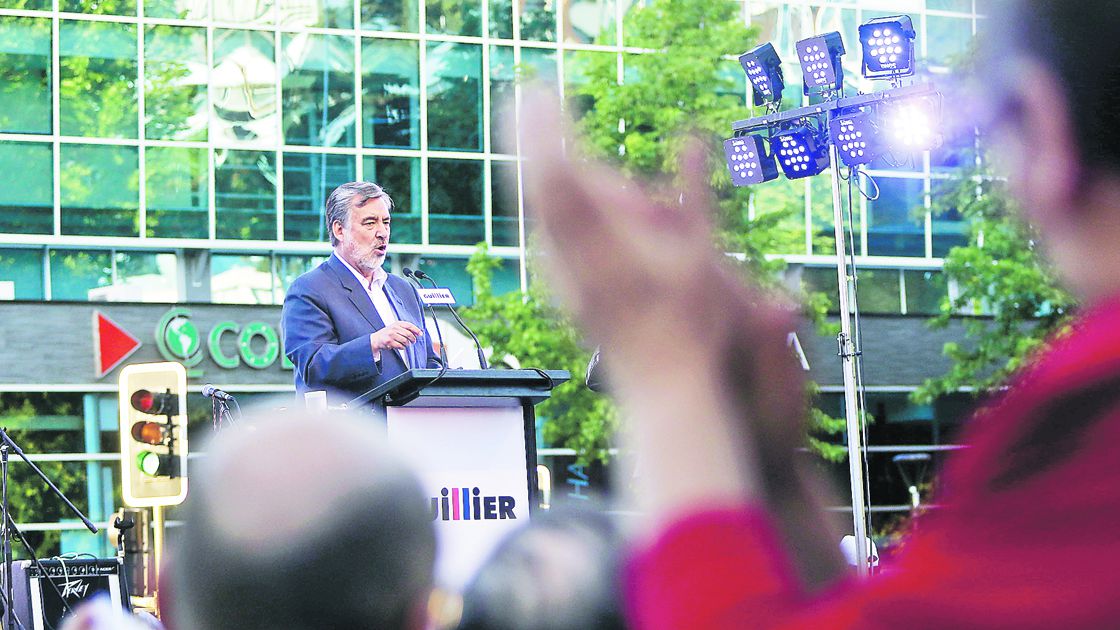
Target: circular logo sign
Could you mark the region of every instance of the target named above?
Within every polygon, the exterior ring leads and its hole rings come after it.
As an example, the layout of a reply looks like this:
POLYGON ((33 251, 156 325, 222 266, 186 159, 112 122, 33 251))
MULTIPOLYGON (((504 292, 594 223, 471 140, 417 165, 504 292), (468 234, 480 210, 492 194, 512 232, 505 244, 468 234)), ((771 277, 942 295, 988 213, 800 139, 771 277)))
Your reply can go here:
POLYGON ((184 359, 192 357, 198 350, 200 346, 200 337, 198 329, 191 320, 183 317, 177 317, 169 322, 164 331, 164 340, 170 352, 179 358, 184 359))

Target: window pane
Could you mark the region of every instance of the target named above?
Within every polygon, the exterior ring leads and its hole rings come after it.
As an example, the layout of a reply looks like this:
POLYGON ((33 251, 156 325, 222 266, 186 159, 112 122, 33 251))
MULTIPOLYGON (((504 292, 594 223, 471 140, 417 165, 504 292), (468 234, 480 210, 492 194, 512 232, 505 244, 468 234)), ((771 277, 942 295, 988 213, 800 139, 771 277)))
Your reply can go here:
POLYGON ((96 14, 129 15, 136 15, 136 0, 59 0, 59 10, 65 12, 96 14))
POLYGON ((60 109, 61 131, 62 135, 131 138, 137 138, 137 90, 136 30, 133 25, 102 22, 87 22, 63 20, 60 25, 60 109))
POLYGON ((556 41, 556 18, 553 0, 523 0, 521 18, 521 38, 525 40, 547 41, 549 42, 556 41))
POLYGON ((420 164, 418 158, 365 156, 363 160, 363 179, 377 183, 388 193, 393 201, 391 242, 417 244, 421 242, 420 164))
POLYGON ((428 135, 429 148, 435 149, 477 151, 482 150, 481 135, 482 124, 481 63, 481 46, 440 42, 427 43, 428 135))
POLYGON ((48 11, 52 9, 52 4, 51 0, 0 0, 0 7, 5 8, 29 10, 41 10, 48 11))
POLYGON ((61 144, 61 229, 63 234, 114 236, 138 236, 138 148, 103 145, 81 145, 61 144))
POLYGON ((513 35, 512 26, 513 15, 512 10, 512 0, 487 0, 489 3, 489 20, 490 36, 494 38, 511 39, 513 35))
POLYGON ((361 0, 361 10, 362 28, 369 30, 388 31, 418 32, 419 18, 419 5, 418 0, 361 0))
POLYGON ((612 45, 616 43, 616 4, 614 0, 562 0, 562 5, 565 17, 565 41, 579 43, 596 43, 604 45, 612 45))
POLYGON ((323 263, 327 260, 327 256, 313 256, 286 255, 278 257, 278 273, 279 289, 281 293, 276 302, 280 302, 293 282, 301 275, 323 263))
POLYGON ((40 300, 44 299, 43 283, 42 250, 6 249, 0 249, 0 299, 33 300, 40 300))
POLYGON ((972 38, 972 20, 970 19, 931 15, 926 17, 927 33, 927 59, 929 64, 933 66, 948 66, 961 57, 967 52, 972 38))
POLYGON ((429 241, 433 244, 456 244, 473 245, 485 239, 483 216, 483 161, 470 160, 429 159, 429 241))
POLYGON ((213 118, 211 122, 211 131, 215 142, 245 144, 274 144, 278 142, 278 129, 276 111, 276 75, 273 34, 259 31, 214 29, 214 66, 210 75, 213 118))
MULTIPOLYGON (((835 214, 830 177, 827 171, 825 173, 809 178, 810 208, 813 233, 812 249, 814 254, 827 255, 836 255, 836 247, 834 219, 835 214)), ((860 197, 858 193, 853 192, 852 202, 854 207, 854 215, 849 217, 846 195, 843 195, 843 214, 845 242, 848 254, 853 251, 860 255, 863 247, 862 234, 862 226, 865 219, 860 206, 860 197)), ((871 186, 864 182, 862 190, 871 190, 871 186)))
POLYGON ((322 242, 328 239, 323 211, 326 198, 337 186, 355 180, 355 156, 301 153, 284 153, 284 239, 322 242))
POLYGON ((205 0, 144 0, 144 17, 165 18, 173 18, 195 20, 203 20, 207 17, 209 2, 205 0))
POLYGON ((828 312, 834 314, 839 312, 838 299, 838 276, 835 268, 821 267, 803 267, 800 272, 801 286, 807 292, 813 292, 822 294, 828 298, 828 312))
POLYGON ((215 21, 239 25, 251 25, 256 26, 274 24, 276 8, 279 3, 268 1, 247 2, 243 0, 213 0, 213 16, 215 21))
POLYGON ((481 36, 481 0, 426 0, 426 25, 428 33, 439 34, 471 36, 481 36))
POLYGON ((362 42, 363 144, 368 147, 419 147, 419 56, 417 42, 367 38, 362 42))
POLYGON ((49 234, 53 232, 53 170, 51 145, 43 143, 20 143, 0 142, 0 173, 19 173, 19 185, 0 186, 0 233, 39 234, 49 234))
POLYGON ((932 256, 937 257, 944 257, 954 247, 963 246, 967 243, 968 229, 968 224, 955 204, 950 205, 957 198, 953 195, 961 184, 956 180, 932 180, 933 192, 945 191, 939 197, 939 203, 936 207, 931 217, 932 229, 932 256))
POLYGON ((319 146, 354 146, 354 51, 352 39, 340 36, 284 34, 282 39, 283 53, 287 68, 283 81, 284 134, 286 143, 319 146))
POLYGON ((145 153, 146 175, 146 235, 153 237, 207 238, 209 233, 208 204, 208 157, 206 149, 193 148, 148 147, 145 153))
POLYGON ((91 290, 112 284, 112 264, 111 253, 106 250, 51 250, 49 256, 51 287, 51 299, 57 300, 87 301, 91 290))
POLYGON ((274 281, 271 269, 271 260, 269 256, 249 255, 228 255, 216 254, 211 256, 211 294, 213 303, 234 304, 277 304, 274 294, 274 281))
POLYGON ((957 11, 955 12, 970 13, 972 10, 972 0, 926 0, 926 8, 932 10, 957 11))
POLYGON ((276 177, 275 154, 270 152, 228 150, 215 152, 216 220, 216 237, 220 239, 234 239, 271 240, 276 239, 276 177))
POLYGON ((898 269, 871 269, 863 268, 858 271, 857 294, 858 301, 856 305, 861 313, 874 314, 899 314, 901 307, 901 298, 898 269))
POLYGON ((47 19, 0 17, 0 73, 0 132, 50 134, 52 122, 51 113, 51 21, 47 19))
POLYGON ((925 314, 930 315, 939 314, 941 302, 947 295, 946 281, 943 273, 934 271, 906 270, 904 274, 907 310, 908 314, 925 314))
POLYGON ((879 177, 877 181, 880 192, 877 200, 867 202, 868 216, 868 254, 892 256, 925 256, 923 192, 923 180, 879 177))
POLYGON ((555 89, 558 84, 558 68, 556 50, 533 48, 522 48, 522 77, 525 82, 539 82, 555 89))
POLYGON ((205 29, 159 25, 148 27, 145 33, 145 132, 148 139, 207 140, 206 118, 207 84, 207 58, 205 29))
POLYGON ((513 162, 502 162, 496 161, 491 163, 492 233, 493 244, 497 246, 518 246, 520 242, 516 179, 517 164, 513 162))
POLYGON ((136 252, 116 252, 114 256, 115 268, 115 277, 110 276, 108 284, 89 289, 86 298, 93 301, 124 302, 173 303, 179 300, 177 268, 177 257, 170 253, 136 252))
POLYGON ((490 129, 492 146, 494 151, 505 150, 513 151, 511 147, 501 147, 500 142, 501 135, 515 114, 514 101, 514 87, 516 79, 513 48, 504 46, 490 46, 490 129))
POLYGON ((438 280, 440 286, 449 288, 455 297, 457 305, 466 306, 473 304, 474 295, 473 288, 473 279, 466 269, 467 259, 459 257, 423 257, 418 265, 438 280))
MULTIPOLYGON (((300 26, 353 29, 354 19, 354 0, 315 0, 310 3, 312 9, 308 15, 301 15, 300 26)), ((282 16, 285 10, 282 6, 281 10, 282 16)), ((283 16, 280 21, 286 22, 283 16)))

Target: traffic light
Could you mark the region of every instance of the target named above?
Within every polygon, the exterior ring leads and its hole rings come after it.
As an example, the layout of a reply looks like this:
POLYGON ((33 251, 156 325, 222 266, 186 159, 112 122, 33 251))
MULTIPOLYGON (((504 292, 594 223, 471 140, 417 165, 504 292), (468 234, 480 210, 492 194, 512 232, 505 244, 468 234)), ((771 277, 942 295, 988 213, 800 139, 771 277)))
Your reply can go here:
POLYGON ((121 462, 124 503, 131 507, 178 505, 185 499, 187 491, 187 459, 186 372, 182 364, 174 362, 129 365, 121 370, 119 384, 121 462))

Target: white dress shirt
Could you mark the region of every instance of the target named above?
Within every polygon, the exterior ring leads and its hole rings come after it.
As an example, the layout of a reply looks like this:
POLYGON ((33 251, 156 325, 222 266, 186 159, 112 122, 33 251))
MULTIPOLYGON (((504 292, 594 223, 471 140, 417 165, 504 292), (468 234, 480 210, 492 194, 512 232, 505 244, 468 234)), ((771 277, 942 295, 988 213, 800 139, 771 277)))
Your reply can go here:
MULTIPOLYGON (((381 267, 376 268, 372 278, 368 280, 342 257, 335 254, 345 267, 353 273, 361 286, 365 289, 368 296, 385 326, 400 321, 384 290, 384 286, 388 275, 381 267)), ((407 354, 404 350, 396 349, 406 367, 410 368, 407 354)), ((380 351, 374 350, 374 361, 380 361, 380 351)))

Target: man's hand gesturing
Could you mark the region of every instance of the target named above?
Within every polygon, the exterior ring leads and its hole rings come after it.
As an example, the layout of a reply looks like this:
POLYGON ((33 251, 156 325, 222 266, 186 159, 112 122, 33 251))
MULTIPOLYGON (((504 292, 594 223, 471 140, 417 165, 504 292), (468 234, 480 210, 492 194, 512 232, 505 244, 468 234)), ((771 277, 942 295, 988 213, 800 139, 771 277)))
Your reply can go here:
POLYGON ((376 353, 384 349, 401 350, 415 342, 424 333, 416 326, 406 321, 397 321, 371 334, 370 341, 372 350, 376 353))

